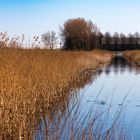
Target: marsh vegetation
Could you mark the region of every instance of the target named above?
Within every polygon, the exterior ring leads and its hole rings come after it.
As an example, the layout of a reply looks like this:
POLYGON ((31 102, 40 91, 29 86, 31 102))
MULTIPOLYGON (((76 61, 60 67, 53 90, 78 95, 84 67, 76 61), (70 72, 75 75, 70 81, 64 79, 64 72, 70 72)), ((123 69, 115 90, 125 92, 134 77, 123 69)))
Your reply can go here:
POLYGON ((1 65, 0 74, 0 119, 0 137, 3 139, 18 139, 22 137, 25 139, 31 139, 34 133, 34 129, 36 129, 41 121, 46 115, 48 110, 50 110, 53 106, 57 105, 59 101, 61 101, 69 95, 69 92, 79 87, 81 83, 85 82, 85 78, 96 70, 100 67, 104 65, 108 64, 113 56, 111 53, 98 51, 88 52, 66 52, 46 50, 14 49, 0 49, 0 67, 1 65))
POLYGON ((124 55, 129 62, 130 60, 130 63, 134 64, 139 67, 140 67, 140 51, 136 50, 134 51, 126 51, 124 54, 124 55))
MULTIPOLYGON (((56 49, 58 44, 58 37, 54 31, 49 31, 43 34, 41 38, 38 36, 33 36, 33 42, 26 46, 25 41, 25 36, 24 34, 20 37, 9 38, 7 32, 0 33, 0 119, 0 139, 5 140, 20 140, 24 139, 26 140, 35 139, 39 140, 46 139, 50 140, 77 139, 88 139, 94 140, 99 139, 112 140, 123 140, 131 138, 131 129, 129 130, 124 126, 123 119, 124 121, 123 105, 125 102, 126 96, 121 100, 123 100, 115 110, 116 112, 112 115, 113 100, 106 98, 99 100, 98 97, 103 89, 100 82, 99 87, 100 87, 99 94, 91 101, 89 98, 87 102, 92 104, 88 105, 85 110, 83 108, 82 96, 80 90, 84 88, 87 84, 94 81, 93 77, 97 74, 102 74, 103 67, 107 66, 105 72, 108 76, 112 70, 109 64, 118 66, 113 69, 116 71, 118 67, 124 71, 123 67, 124 65, 116 65, 119 61, 115 61, 115 63, 111 63, 113 59, 123 61, 122 57, 115 56, 115 53, 106 51, 103 49, 110 50, 129 49, 129 46, 135 45, 139 46, 139 34, 136 33, 135 36, 125 37, 121 34, 120 36, 116 33, 112 38, 108 32, 104 35, 100 32, 96 25, 91 22, 81 18, 77 19, 71 19, 65 22, 61 29, 60 36, 61 36, 60 49, 56 49), (111 100, 108 105, 105 103, 111 100)), ((139 51, 128 52, 124 52, 124 56, 130 61, 132 61, 139 65, 139 51)), ((88 96, 83 96, 84 100, 88 96)))

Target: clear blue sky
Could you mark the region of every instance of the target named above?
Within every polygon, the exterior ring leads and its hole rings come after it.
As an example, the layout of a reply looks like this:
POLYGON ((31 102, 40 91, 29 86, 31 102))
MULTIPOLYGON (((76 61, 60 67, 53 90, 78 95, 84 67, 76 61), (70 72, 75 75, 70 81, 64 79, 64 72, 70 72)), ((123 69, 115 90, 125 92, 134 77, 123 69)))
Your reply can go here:
POLYGON ((140 0, 0 0, 0 31, 4 31, 6 30, 12 35, 20 34, 24 33, 29 36, 38 34, 39 35, 48 30, 52 30, 59 31, 59 26, 63 25, 64 21, 70 18, 83 17, 83 18, 92 20, 98 26, 102 32, 110 31, 112 33, 116 31, 119 32, 123 32, 126 34, 130 32, 140 31, 140 0))

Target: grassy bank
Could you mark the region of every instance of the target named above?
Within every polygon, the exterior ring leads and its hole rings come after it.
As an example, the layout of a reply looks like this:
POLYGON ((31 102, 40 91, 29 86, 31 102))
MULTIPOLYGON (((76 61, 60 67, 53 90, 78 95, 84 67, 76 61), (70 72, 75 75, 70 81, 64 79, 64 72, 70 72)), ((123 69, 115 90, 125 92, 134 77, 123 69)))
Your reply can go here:
POLYGON ((46 114, 47 110, 56 105, 58 101, 62 100, 70 91, 78 87, 81 83, 85 82, 87 76, 98 69, 98 68, 107 64, 110 62, 113 56, 111 53, 107 52, 98 51, 88 52, 63 52, 59 51, 37 50, 33 50, 11 49, 1 49, 0 52, 0 119, 0 138, 7 139, 21 139, 22 135, 26 140, 29 135, 32 136, 34 132, 34 128, 38 126, 41 119, 44 113, 46 114))
POLYGON ((136 51, 126 51, 124 54, 125 58, 131 63, 135 65, 140 67, 140 51, 138 50, 134 50, 136 51))

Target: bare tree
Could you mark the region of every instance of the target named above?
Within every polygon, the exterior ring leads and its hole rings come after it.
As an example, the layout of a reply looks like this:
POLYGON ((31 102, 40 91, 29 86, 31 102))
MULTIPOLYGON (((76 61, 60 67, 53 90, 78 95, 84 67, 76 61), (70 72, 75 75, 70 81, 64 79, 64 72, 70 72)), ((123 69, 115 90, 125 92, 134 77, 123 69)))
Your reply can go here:
POLYGON ((134 42, 134 38, 133 34, 129 33, 128 36, 128 42, 126 42, 130 45, 131 44, 136 44, 134 42))
POLYGON ((120 41, 121 45, 125 45, 127 41, 125 40, 127 39, 125 35, 122 33, 120 35, 120 41))
POLYGON ((96 35, 96 48, 97 48, 101 49, 102 47, 102 42, 104 41, 102 41, 104 36, 99 30, 96 35))
POLYGON ((95 38, 97 30, 96 24, 95 26, 91 21, 86 21, 86 20, 82 18, 78 18, 76 19, 70 19, 65 22, 63 28, 61 28, 61 35, 64 41, 64 48, 67 49, 73 50, 75 49, 80 50, 84 49, 85 50, 92 50, 90 49, 94 48, 95 38))
POLYGON ((113 44, 115 44, 117 46, 119 43, 119 35, 116 31, 113 36, 114 41, 113 44))
POLYGON ((135 40, 135 44, 138 45, 139 43, 140 34, 137 32, 135 32, 134 35, 135 40))
POLYGON ((55 32, 53 31, 49 31, 45 33, 42 35, 42 41, 44 44, 46 48, 53 49, 57 46, 58 41, 58 37, 57 37, 55 32))
POLYGON ((105 43, 108 50, 110 47, 111 42, 112 38, 111 40, 111 34, 108 32, 106 32, 104 36, 105 40, 105 43))

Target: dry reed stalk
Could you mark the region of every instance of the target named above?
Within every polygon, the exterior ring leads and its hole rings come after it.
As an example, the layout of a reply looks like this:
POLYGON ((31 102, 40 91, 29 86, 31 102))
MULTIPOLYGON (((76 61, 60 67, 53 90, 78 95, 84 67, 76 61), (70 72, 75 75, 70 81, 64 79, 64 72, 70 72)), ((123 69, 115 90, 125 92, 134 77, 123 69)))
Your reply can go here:
POLYGON ((139 50, 136 50, 132 51, 128 51, 124 52, 124 55, 127 60, 131 63, 139 67, 140 67, 140 51, 139 50))
POLYGON ((39 126, 44 114, 46 114, 49 109, 65 98, 68 98, 68 94, 71 89, 77 88, 80 83, 85 81, 86 76, 90 74, 89 70, 95 70, 100 67, 110 62, 113 56, 111 53, 99 51, 87 52, 69 52, 53 51, 33 49, 32 50, 28 49, 0 49, 0 119, 0 137, 5 140, 9 138, 14 140, 19 139, 31 139, 34 133, 34 130, 39 126))

